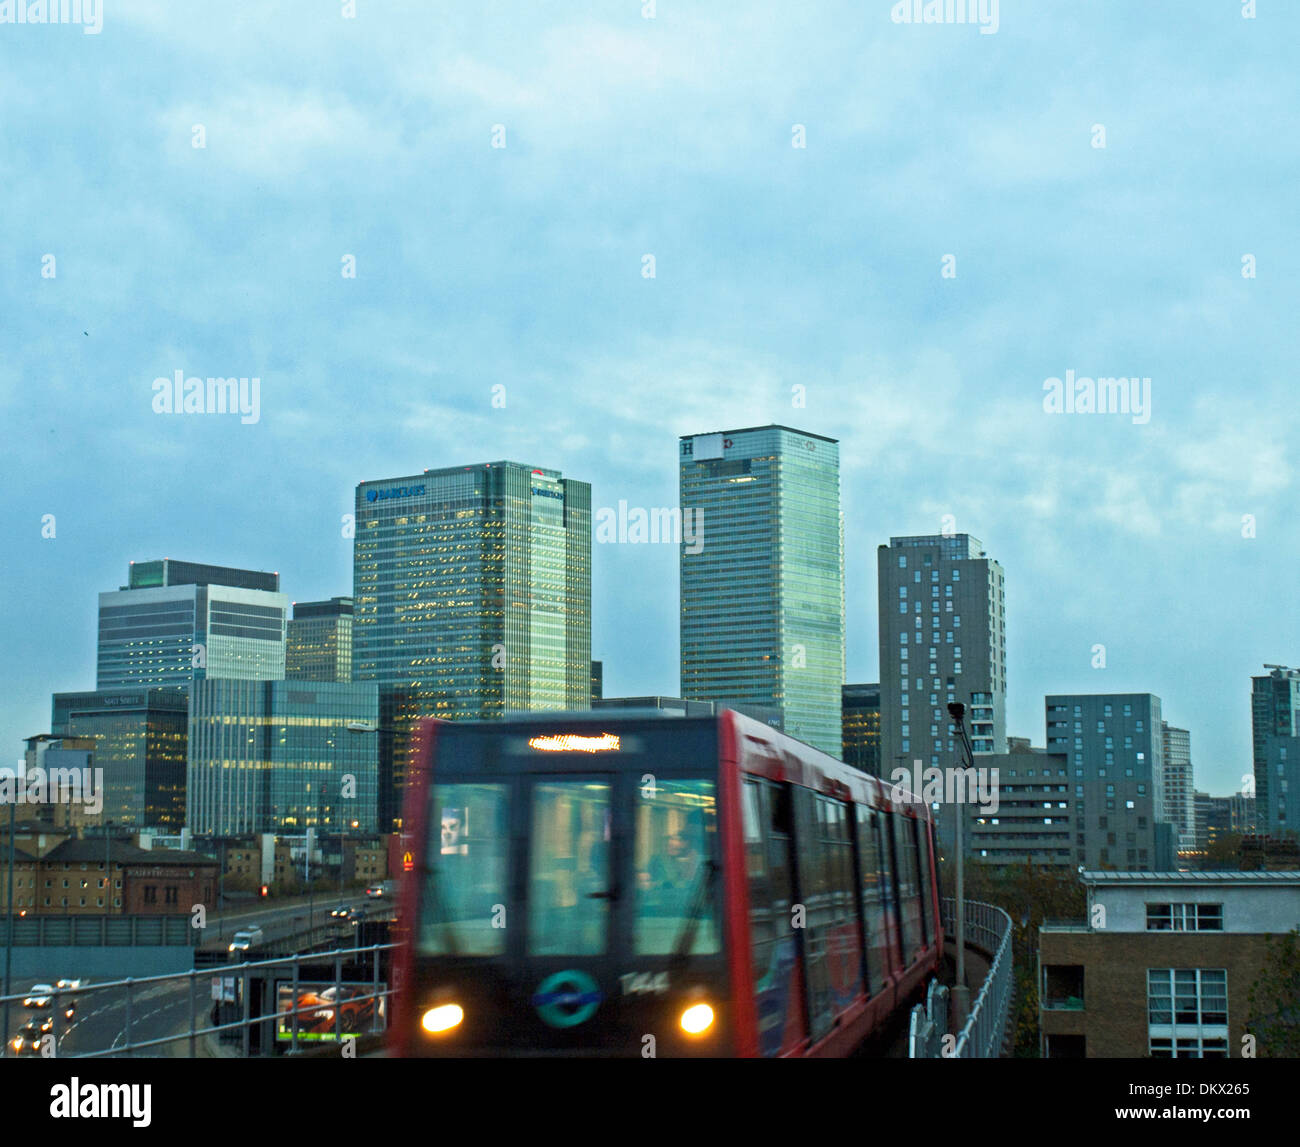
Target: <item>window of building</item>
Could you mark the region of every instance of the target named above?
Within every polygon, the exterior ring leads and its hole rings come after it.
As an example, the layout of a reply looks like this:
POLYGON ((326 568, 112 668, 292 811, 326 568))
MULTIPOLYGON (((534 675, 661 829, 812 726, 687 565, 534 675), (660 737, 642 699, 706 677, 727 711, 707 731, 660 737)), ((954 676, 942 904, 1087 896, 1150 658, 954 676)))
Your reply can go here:
POLYGON ((1228 1032, 1226 969, 1148 969, 1148 1032, 1150 1055, 1159 1058, 1193 1058, 1226 1057, 1228 1032))
POLYGON ((1148 931, 1223 931, 1223 904, 1203 903, 1152 903, 1146 905, 1148 931))

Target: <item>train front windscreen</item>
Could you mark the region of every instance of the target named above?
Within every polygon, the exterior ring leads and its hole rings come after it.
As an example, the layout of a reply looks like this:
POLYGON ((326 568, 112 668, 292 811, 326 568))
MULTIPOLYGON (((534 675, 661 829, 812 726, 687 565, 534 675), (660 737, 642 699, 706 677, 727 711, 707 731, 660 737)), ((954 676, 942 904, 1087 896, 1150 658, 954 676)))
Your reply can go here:
POLYGON ((434 747, 419 911, 413 934, 416 1035, 409 1046, 417 1054, 591 1053, 596 1054, 722 1054, 726 1038, 716 724, 711 721, 665 720, 594 725, 443 725, 434 747))

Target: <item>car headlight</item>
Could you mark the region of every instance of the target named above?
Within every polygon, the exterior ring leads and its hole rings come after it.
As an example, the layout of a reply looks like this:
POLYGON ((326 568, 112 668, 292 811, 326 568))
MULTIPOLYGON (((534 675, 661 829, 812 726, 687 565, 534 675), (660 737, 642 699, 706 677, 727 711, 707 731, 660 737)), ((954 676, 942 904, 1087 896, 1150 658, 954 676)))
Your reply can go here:
POLYGON ((421 1022, 422 1027, 428 1032, 434 1034, 447 1031, 457 1026, 462 1022, 464 1016, 463 1009, 458 1005, 453 1003, 435 1006, 424 1013, 421 1022))
POLYGON ((691 1035, 700 1035, 707 1031, 712 1025, 714 1021, 714 1011, 708 1004, 699 1003, 686 1008, 681 1015, 679 1023, 683 1031, 691 1035))

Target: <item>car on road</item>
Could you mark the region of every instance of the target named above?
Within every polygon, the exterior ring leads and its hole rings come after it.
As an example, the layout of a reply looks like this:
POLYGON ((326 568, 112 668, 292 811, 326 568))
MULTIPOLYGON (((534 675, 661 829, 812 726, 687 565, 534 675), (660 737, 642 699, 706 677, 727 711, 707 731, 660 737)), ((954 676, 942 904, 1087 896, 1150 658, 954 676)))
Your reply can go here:
POLYGON ((330 913, 331 918, 340 919, 347 919, 353 910, 349 905, 341 905, 331 910, 330 913))
MULTIPOLYGON (((81 979, 59 979, 55 985, 59 992, 75 992, 83 987, 86 982, 81 979)), ((71 1020, 75 1017, 76 1001, 74 996, 69 995, 60 998, 60 1006, 67 1020, 71 1020)))
POLYGON ((38 983, 32 986, 30 993, 22 1000, 23 1007, 29 1009, 44 1009, 52 1006, 52 1000, 55 990, 51 984, 38 983))
POLYGON ((384 884, 375 884, 366 888, 365 894, 368 898, 375 899, 382 898, 388 895, 388 887, 384 884))
POLYGON ((45 1029, 35 1021, 27 1021, 16 1033, 11 1040, 10 1047, 15 1055, 39 1055, 41 1043, 45 1029))
POLYGON ((364 908, 352 908, 347 916, 348 922, 354 927, 366 919, 366 913, 364 908))
POLYGON ((260 927, 250 927, 236 932, 233 937, 228 949, 231 953, 248 951, 255 945, 260 944, 264 938, 264 933, 260 927))

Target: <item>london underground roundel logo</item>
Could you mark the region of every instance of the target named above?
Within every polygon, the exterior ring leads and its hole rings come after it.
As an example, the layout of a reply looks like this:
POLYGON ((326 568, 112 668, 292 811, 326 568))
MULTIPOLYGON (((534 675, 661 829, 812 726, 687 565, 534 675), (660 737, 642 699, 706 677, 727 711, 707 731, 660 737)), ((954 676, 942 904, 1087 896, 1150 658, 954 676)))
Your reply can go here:
POLYGON ((604 996, 593 976, 579 970, 566 970, 554 974, 543 981, 531 999, 544 1023, 556 1028, 565 1028, 585 1022, 594 1014, 604 996))

